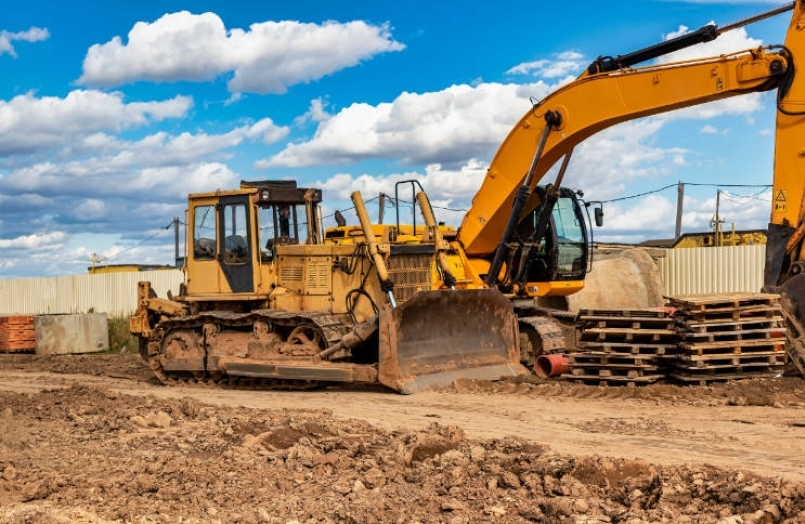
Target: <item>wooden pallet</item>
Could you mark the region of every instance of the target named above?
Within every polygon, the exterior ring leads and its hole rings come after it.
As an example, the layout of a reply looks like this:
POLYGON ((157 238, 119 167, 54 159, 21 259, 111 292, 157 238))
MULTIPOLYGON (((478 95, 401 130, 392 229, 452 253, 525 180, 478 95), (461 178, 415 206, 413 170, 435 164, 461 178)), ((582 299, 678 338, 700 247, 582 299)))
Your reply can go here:
POLYGON ((702 369, 710 367, 726 368, 727 367, 751 367, 774 366, 781 366, 785 364, 786 356, 784 352, 775 352, 766 352, 735 354, 686 355, 679 355, 674 363, 674 367, 690 369, 702 369))
POLYGON ((576 319, 583 320, 586 318, 596 319, 604 317, 625 318, 631 318, 652 319, 650 318, 662 319, 670 317, 674 308, 645 308, 643 309, 628 309, 624 310, 608 309, 580 309, 576 319))
POLYGON ((577 318, 578 339, 581 346, 588 342, 614 344, 630 344, 644 346, 654 344, 671 344, 675 343, 676 329, 675 320, 667 310, 653 308, 651 309, 614 310, 590 309, 581 310, 577 318))
POLYGON ((656 360, 656 355, 650 354, 624 353, 598 352, 588 351, 570 353, 568 356, 568 362, 571 366, 576 365, 583 366, 596 364, 597 365, 626 365, 635 366, 652 365, 656 360))
POLYGON ((754 319, 780 317, 779 295, 767 293, 729 293, 727 294, 714 294, 665 297, 676 310, 675 315, 682 319, 688 318, 700 321, 708 321, 754 319))
POLYGON ((676 320, 678 330, 694 333, 711 333, 760 329, 770 329, 779 328, 785 332, 785 318, 781 314, 769 317, 745 318, 735 320, 729 319, 715 319, 707 321, 701 321, 683 316, 678 317, 676 320))
POLYGON ((785 338, 778 338, 775 339, 732 340, 709 342, 700 342, 692 343, 680 341, 679 346, 680 350, 679 353, 683 355, 728 354, 740 354, 766 352, 774 352, 785 353, 785 338))
POLYGON ((634 386, 638 385, 654 383, 665 378, 665 374, 657 374, 637 376, 619 375, 608 375, 604 376, 591 374, 587 375, 583 374, 577 374, 573 375, 562 375, 565 378, 591 384, 596 384, 601 386, 618 385, 634 386))
POLYGON ((676 355, 679 351, 676 343, 630 343, 582 341, 578 346, 585 352, 628 354, 651 355, 658 357, 671 357, 676 355))
POLYGON ((593 352, 581 352, 568 355, 568 364, 570 371, 568 378, 579 380, 599 382, 603 381, 624 382, 648 382, 657 380, 663 376, 659 371, 656 355, 593 352))
POLYGON ((676 338, 677 334, 676 329, 658 329, 638 327, 637 328, 613 327, 606 327, 604 328, 594 327, 583 329, 580 334, 581 341, 586 341, 641 344, 652 343, 659 344, 676 338))
POLYGON ((779 306, 780 294, 765 293, 737 292, 739 293, 727 293, 692 295, 678 296, 665 296, 666 300, 674 307, 685 312, 730 310, 763 306, 779 306))

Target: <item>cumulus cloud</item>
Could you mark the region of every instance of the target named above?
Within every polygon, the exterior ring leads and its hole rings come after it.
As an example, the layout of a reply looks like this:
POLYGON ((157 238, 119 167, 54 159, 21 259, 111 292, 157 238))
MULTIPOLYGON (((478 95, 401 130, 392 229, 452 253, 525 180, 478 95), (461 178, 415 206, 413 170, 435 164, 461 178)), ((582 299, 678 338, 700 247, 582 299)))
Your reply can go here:
POLYGON ((48 29, 44 28, 32 27, 26 31, 18 32, 0 31, 0 55, 7 53, 14 57, 18 57, 12 42, 18 41, 35 42, 47 40, 50 36, 48 29))
POLYGON ((94 90, 75 90, 63 98, 50 96, 46 97, 37 97, 32 93, 17 96, 9 101, 0 101, 0 157, 30 153, 40 148, 51 148, 68 143, 76 139, 101 130, 117 132, 136 126, 184 116, 193 105, 192 98, 181 96, 158 102, 141 102, 125 103, 122 93, 106 93, 94 90))
POLYGON ((242 177, 225 162, 232 156, 229 150, 247 142, 270 142, 288 133, 288 129, 275 124, 268 118, 234 128, 225 133, 215 134, 185 132, 174 135, 161 131, 130 141, 102 131, 77 137, 70 143, 60 147, 59 154, 43 154, 46 160, 36 161, 33 155, 27 155, 18 162, 9 162, 0 176, 0 218, 12 216, 13 220, 0 221, 0 234, 5 238, 13 238, 37 229, 47 230, 60 229, 69 234, 80 232, 125 234, 153 226, 171 216, 181 216, 188 193, 236 187, 242 177))
MULTIPOLYGON (((720 34, 716 39, 709 42, 697 44, 662 56, 656 60, 660 63, 666 63, 722 55, 759 47, 763 41, 749 36, 743 27, 720 34)), ((689 33, 691 29, 681 24, 677 30, 664 35, 663 39, 668 40, 689 33)), ((710 24, 715 24, 711 20, 710 24)))
MULTIPOLYGON (((627 201, 604 205, 605 219, 604 227, 596 230, 596 237, 599 241, 636 243, 648 238, 672 238, 675 232, 677 203, 675 197, 669 195, 676 193, 676 188, 670 188, 663 194, 655 194, 627 201)), ((765 229, 768 223, 771 195, 767 189, 758 193, 739 196, 722 193, 719 205, 719 218, 724 221, 724 231, 731 230, 733 223, 738 230, 765 229)), ((716 207, 716 188, 712 188, 712 197, 705 198, 686 195, 683 202, 682 228, 683 232, 696 232, 711 231, 716 207)))
POLYGON ((542 59, 530 62, 521 63, 507 70, 505 74, 512 75, 519 74, 545 78, 561 78, 572 74, 577 75, 582 71, 587 64, 584 61, 584 56, 579 53, 571 51, 555 54, 555 59, 542 59))
POLYGON ((355 103, 326 118, 321 118, 315 133, 311 140, 290 144, 276 156, 256 162, 256 168, 291 167, 355 162, 370 158, 387 158, 398 157, 403 164, 411 165, 437 163, 453 165, 474 158, 490 157, 512 127, 531 106, 529 97, 542 98, 551 88, 542 82, 524 85, 512 84, 486 83, 477 86, 455 85, 440 91, 419 94, 405 92, 389 103, 382 103, 375 106, 364 103, 355 103))
POLYGON ((405 46, 392 38, 388 24, 372 25, 362 21, 342 23, 331 21, 320 24, 287 21, 254 23, 246 30, 234 28, 228 30, 219 16, 214 13, 193 14, 183 11, 164 15, 153 23, 139 22, 130 30, 126 44, 118 35, 106 43, 92 45, 84 58, 83 73, 78 82, 89 85, 109 87, 140 81, 166 82, 187 81, 210 81, 223 74, 233 73, 227 85, 232 93, 252 92, 282 94, 292 85, 314 81, 345 68, 354 66, 378 54, 402 50, 405 46))
POLYGON ((9 239, 0 239, 0 249, 5 250, 14 250, 43 249, 52 250, 64 244, 67 236, 64 232, 58 231, 46 233, 37 233, 9 239))

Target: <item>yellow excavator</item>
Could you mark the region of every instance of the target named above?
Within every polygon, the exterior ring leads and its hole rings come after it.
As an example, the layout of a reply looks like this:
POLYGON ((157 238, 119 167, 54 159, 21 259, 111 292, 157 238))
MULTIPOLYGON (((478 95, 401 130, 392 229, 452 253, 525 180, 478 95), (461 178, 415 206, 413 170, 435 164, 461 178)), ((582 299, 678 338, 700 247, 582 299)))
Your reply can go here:
MULTIPOLYGON (((805 77, 796 70, 796 60, 805 57, 805 4, 800 0, 722 28, 712 25, 626 55, 598 57, 578 79, 560 88, 537 103, 516 124, 499 149, 455 237, 469 260, 470 269, 490 287, 496 287, 512 299, 520 319, 522 359, 530 360, 541 351, 563 349, 562 330, 535 304, 540 297, 562 297, 581 290, 591 259, 591 237, 584 205, 577 194, 562 185, 574 147, 595 133, 620 122, 749 93, 777 90, 777 115, 771 219, 768 230, 765 290, 782 293, 793 333, 804 333, 800 326, 805 325, 805 201, 803 138, 805 134, 805 77), (789 10, 793 12, 785 43, 705 58, 633 67, 638 64, 695 44, 713 40, 725 32, 789 10), (561 160, 555 182, 542 186, 544 175, 561 160)), ((603 218, 599 207, 595 211, 596 223, 603 218)))
POLYGON ((447 250, 445 236, 455 235, 455 228, 437 226, 431 206, 421 190, 418 199, 424 223, 407 226, 371 224, 360 192, 351 195, 361 225, 322 229, 319 205, 323 197, 319 189, 297 187, 294 181, 242 182, 240 189, 193 194, 188 197, 185 271, 185 281, 178 297, 158 298, 148 281, 138 283, 138 309, 130 319, 130 332, 140 338, 140 354, 163 383, 186 382, 243 383, 269 387, 297 387, 303 385, 340 382, 379 383, 406 394, 430 387, 447 385, 457 378, 495 379, 528 373, 520 364, 517 322, 510 301, 498 291, 468 277, 465 258, 447 250))

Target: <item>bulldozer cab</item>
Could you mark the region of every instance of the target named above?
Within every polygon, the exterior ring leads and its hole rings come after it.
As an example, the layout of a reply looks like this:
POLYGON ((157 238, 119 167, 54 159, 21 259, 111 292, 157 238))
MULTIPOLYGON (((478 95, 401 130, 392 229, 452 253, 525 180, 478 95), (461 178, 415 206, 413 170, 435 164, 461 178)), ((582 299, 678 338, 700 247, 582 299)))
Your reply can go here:
POLYGON ((186 269, 188 295, 233 294, 233 298, 261 292, 259 286, 261 266, 272 263, 278 246, 318 243, 317 208, 321 198, 321 190, 296 187, 295 181, 264 181, 260 182, 242 182, 239 190, 192 194, 189 200, 186 269))

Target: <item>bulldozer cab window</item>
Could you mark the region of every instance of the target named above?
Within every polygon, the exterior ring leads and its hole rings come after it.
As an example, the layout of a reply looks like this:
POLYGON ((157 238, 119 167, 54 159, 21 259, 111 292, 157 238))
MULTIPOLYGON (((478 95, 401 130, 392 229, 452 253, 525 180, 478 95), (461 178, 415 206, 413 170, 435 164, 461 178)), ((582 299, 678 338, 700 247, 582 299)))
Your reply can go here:
POLYGON ((193 255, 196 260, 214 260, 216 256, 217 237, 216 233, 215 206, 199 206, 194 209, 193 255))
POLYGON ((281 245, 298 244, 304 242, 308 233, 305 209, 303 205, 280 204, 260 208, 258 212, 258 220, 261 239, 265 239, 265 247, 267 251, 271 251, 274 245, 281 245))
POLYGON ((586 270, 586 240, 583 226, 584 222, 572 198, 560 197, 553 208, 553 224, 555 228, 555 236, 558 255, 557 273, 559 277, 570 278, 582 278, 586 270))
POLYGON ((247 229, 246 206, 243 204, 233 204, 224 206, 223 210, 224 230, 225 234, 224 245, 224 262, 230 264, 243 264, 249 261, 248 231, 247 229))

